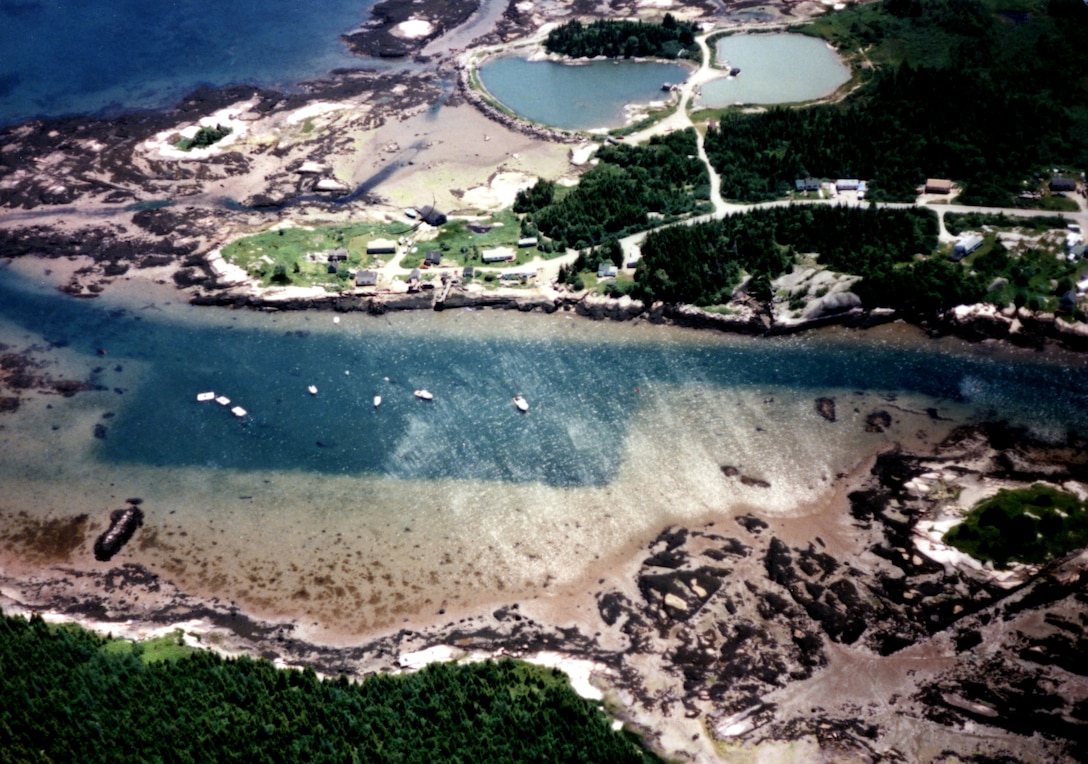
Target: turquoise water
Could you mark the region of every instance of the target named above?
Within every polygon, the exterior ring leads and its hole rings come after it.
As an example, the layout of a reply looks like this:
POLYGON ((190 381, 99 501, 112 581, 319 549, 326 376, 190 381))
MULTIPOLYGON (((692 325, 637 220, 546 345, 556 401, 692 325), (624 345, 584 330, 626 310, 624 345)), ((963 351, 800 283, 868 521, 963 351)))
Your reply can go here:
POLYGON ((720 108, 738 103, 771 104, 807 101, 828 95, 850 79, 850 70, 823 40, 796 34, 742 34, 721 38, 716 45, 716 56, 720 65, 742 69, 736 78, 714 80, 701 87, 701 105, 712 108, 720 108))
POLYGON ((866 342, 836 342, 801 338, 720 343, 710 334, 706 343, 642 342, 627 344, 585 332, 576 339, 543 331, 515 336, 417 331, 370 319, 352 329, 335 326, 327 313, 310 329, 277 317, 239 327, 228 321, 206 325, 175 325, 148 312, 114 308, 33 288, 9 272, 0 271, 0 320, 39 332, 50 345, 93 359, 105 351, 93 381, 112 389, 111 370, 132 361, 142 365, 141 382, 116 396, 106 438, 95 449, 101 463, 354 475, 367 474, 405 479, 536 482, 555 487, 606 485, 618 473, 628 432, 647 396, 664 389, 691 387, 729 389, 780 388, 810 399, 832 389, 895 392, 977 407, 979 416, 1012 417, 1046 431, 1088 430, 1088 379, 1080 368, 931 351, 921 347, 900 348, 866 342), (250 412, 240 421, 214 403, 196 403, 195 394, 208 390, 227 396, 250 412), (528 416, 519 415, 510 402, 514 394, 523 394, 534 407, 528 416), (418 388, 430 389, 436 399, 428 404, 412 397, 418 388), (384 398, 380 409, 371 404, 375 393, 384 398), (306 393, 311 383, 320 389, 316 397, 306 393))
POLYGON ((624 122, 624 105, 664 99, 668 94, 662 92, 661 87, 664 82, 676 83, 685 80, 690 70, 680 65, 652 62, 620 61, 598 61, 576 64, 569 64, 550 61, 532 61, 516 56, 507 56, 491 60, 479 67, 480 78, 487 90, 502 103, 525 118, 542 124, 569 129, 587 129, 622 126, 624 122))
POLYGON ((132 0, 106 0, 90 3, 67 0, 3 0, 0 4, 0 126, 19 123, 35 117, 80 114, 169 106, 200 84, 222 85, 240 83, 285 86, 324 74, 336 67, 360 66, 362 59, 351 56, 338 36, 365 22, 375 0, 334 0, 317 5, 285 0, 236 0, 227 3, 204 0, 177 0, 167 3, 143 3, 132 0))

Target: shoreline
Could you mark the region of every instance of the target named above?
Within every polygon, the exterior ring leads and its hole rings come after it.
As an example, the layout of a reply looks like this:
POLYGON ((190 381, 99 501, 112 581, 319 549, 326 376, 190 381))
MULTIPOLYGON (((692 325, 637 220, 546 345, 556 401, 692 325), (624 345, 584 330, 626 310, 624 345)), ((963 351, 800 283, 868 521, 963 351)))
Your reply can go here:
MULTIPOLYGON (((329 675, 403 670, 428 648, 439 655, 569 655, 594 666, 608 706, 662 752, 708 763, 746 755, 838 755, 877 758, 893 748, 912 760, 932 760, 948 751, 1058 759, 1082 728, 1064 721, 1044 738, 1030 724, 1052 723, 1018 695, 1022 675, 1053 691, 1067 720, 1088 694, 1082 675, 1063 673, 1062 625, 1084 619, 1075 597, 1088 577, 1088 560, 1068 559, 1027 573, 1021 589, 1007 594, 989 573, 930 558, 934 539, 919 535, 922 521, 943 507, 904 486, 964 486, 972 496, 1036 473, 1000 467, 1035 463, 981 427, 956 444, 931 444, 908 431, 832 481, 824 496, 788 518, 765 516, 754 506, 677 519, 631 537, 556 592, 523 600, 467 588, 460 602, 362 632, 281 612, 262 612, 216 596, 213 582, 185 589, 169 574, 131 561, 80 569, 69 556, 43 559, 0 554, 0 600, 6 613, 20 598, 107 630, 180 628, 206 648, 275 658, 284 665, 310 665, 329 675), (971 683, 980 672, 1007 703, 999 708, 971 683), (864 671, 866 708, 855 702, 849 677, 864 671), (1032 649, 1057 658, 1048 666, 1031 662, 1032 649)), ((306 222, 391 213, 436 198, 443 209, 478 209, 464 199, 475 189, 490 189, 497 172, 577 174, 554 133, 514 118, 495 121, 480 112, 451 50, 429 59, 421 50, 441 44, 441 34, 410 41, 417 63, 434 63, 426 72, 339 73, 290 95, 242 86, 196 94, 172 110, 111 120, 80 118, 27 124, 0 133, 27 161, 0 179, 0 204, 12 213, 0 226, 0 255, 20 268, 56 270, 66 294, 85 298, 151 283, 194 305, 260 311, 360 312, 378 316, 390 311, 439 309, 431 295, 332 294, 298 297, 251 285, 219 289, 207 257, 239 232, 296 217, 306 222), (155 135, 170 136, 221 110, 239 119, 238 143, 183 157, 162 155, 145 145, 155 135), (366 192, 350 202, 316 189, 320 181, 366 192)), ((738 302, 732 315, 544 288, 452 293, 440 308, 508 310, 736 333, 762 339, 818 330, 866 329, 900 321, 925 335, 992 343, 1003 353, 1020 349, 1088 352, 1088 324, 1068 325, 1051 314, 968 306, 927 322, 881 310, 854 310, 800 322, 777 322, 768 305, 738 302)), ((1038 459, 1046 478, 1088 487, 1088 477, 1073 458, 1049 452, 1038 459)), ((531 28, 536 10, 522 12, 512 3, 502 18, 502 29, 531 28)), ((667 4, 629 4, 646 12, 673 8, 667 4)), ((100 516, 84 528, 87 548, 100 516)), ((865 405, 898 410, 872 398, 865 405)))
MULTIPOLYGON (((956 726, 925 721, 937 712, 982 724, 969 746, 1068 761, 1059 742, 997 734, 992 727, 1019 730, 1019 701, 1010 686, 1030 663, 1024 644, 1056 648, 1052 637, 1037 633, 1041 607, 1055 630, 1077 613, 1076 596, 1088 574, 1088 555, 1078 554, 1045 566, 1018 566, 1012 583, 977 565, 960 566, 923 527, 945 503, 917 492, 917 484, 960 483, 973 492, 980 478, 961 468, 991 464, 1002 448, 1020 452, 1021 446, 994 446, 995 433, 983 426, 961 427, 926 448, 883 447, 836 480, 833 490, 801 517, 763 518, 740 509, 727 515, 714 512, 649 534, 600 564, 607 573, 586 572, 598 582, 543 600, 483 603, 437 618, 361 634, 317 633, 296 621, 255 618, 230 603, 189 597, 140 565, 126 564, 92 577, 55 567, 55 575, 36 578, 37 592, 82 591, 82 596, 16 600, 18 582, 6 573, 0 595, 5 613, 38 613, 128 638, 183 632, 186 643, 226 655, 255 654, 284 667, 308 666, 327 676, 409 671, 429 660, 501 657, 572 662, 582 694, 601 696, 616 719, 638 729, 659 752, 715 762, 717 745, 770 753, 786 741, 818 751, 873 755, 894 746, 911 760, 931 760, 941 751, 958 751, 956 726), (987 651, 1002 650, 1008 665, 989 669, 988 681, 1011 693, 1010 707, 997 709, 971 698, 972 667, 955 645, 965 632, 983 633, 987 651), (850 580, 870 594, 855 605, 814 594, 840 578, 817 572, 841 561, 853 567, 850 580), (133 603, 110 614, 87 600, 112 578, 116 596, 133 603), (849 676, 859 669, 870 673, 872 705, 853 705, 849 676), (848 734, 859 719, 881 731, 871 739, 848 734), (728 646, 735 630, 757 628, 756 637, 728 646), (134 606, 141 591, 158 596, 161 605, 134 606), (717 671, 738 672, 743 682, 723 685, 717 671), (830 695, 815 706, 806 696, 820 686, 830 695), (906 547, 903 555, 884 555, 896 543, 906 547), (889 575, 905 584, 889 588, 889 575)), ((1051 665, 1049 682, 1063 682, 1056 698, 1067 704, 1088 690, 1088 683, 1051 665)), ((990 492, 1019 478, 986 467, 990 492)), ((1088 474, 1078 466, 1065 476, 1083 482, 1088 474)), ((1033 456, 1040 467, 1058 454, 1033 456)))

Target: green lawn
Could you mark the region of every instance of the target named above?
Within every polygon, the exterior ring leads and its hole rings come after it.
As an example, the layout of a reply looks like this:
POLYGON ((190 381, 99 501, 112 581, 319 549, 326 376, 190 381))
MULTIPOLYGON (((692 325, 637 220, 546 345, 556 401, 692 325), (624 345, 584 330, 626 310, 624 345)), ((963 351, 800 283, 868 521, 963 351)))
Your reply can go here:
POLYGON ((351 283, 347 275, 347 269, 366 268, 374 259, 366 254, 366 248, 371 241, 378 238, 395 239, 411 229, 405 223, 390 224, 352 224, 311 228, 284 228, 266 231, 239 239, 225 246, 222 253, 225 261, 239 266, 260 279, 264 286, 272 284, 277 264, 282 264, 286 282, 281 279, 278 283, 288 283, 303 286, 323 286, 334 289, 351 283), (327 262, 316 262, 307 255, 324 255, 336 248, 347 249, 348 260, 341 265, 341 275, 327 273, 327 262))
POLYGON ((508 208, 485 219, 472 221, 473 225, 492 226, 487 233, 476 233, 470 230, 468 220, 450 220, 442 226, 437 237, 432 240, 418 242, 414 251, 407 254, 402 261, 403 268, 418 268, 424 261, 427 251, 441 251, 443 263, 461 267, 466 265, 487 266, 480 258, 481 251, 499 247, 509 247, 516 251, 516 260, 494 265, 515 267, 529 262, 538 256, 549 258, 560 256, 563 252, 548 252, 537 247, 517 248, 517 241, 522 237, 518 215, 508 208))
POLYGON ((196 652, 196 648, 189 647, 184 644, 181 629, 158 638, 136 642, 118 639, 111 640, 105 643, 102 648, 102 652, 113 655, 134 655, 146 664, 167 660, 174 660, 196 652))

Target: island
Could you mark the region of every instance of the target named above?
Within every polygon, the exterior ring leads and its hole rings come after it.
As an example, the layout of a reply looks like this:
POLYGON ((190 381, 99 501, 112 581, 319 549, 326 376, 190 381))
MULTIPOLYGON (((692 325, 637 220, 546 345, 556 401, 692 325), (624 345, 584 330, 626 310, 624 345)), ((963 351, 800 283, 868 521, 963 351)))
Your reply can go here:
MULTIPOLYGON (((346 41, 355 52, 395 63, 333 72, 286 92, 243 85, 198 89, 168 110, 37 120, 0 129, 0 279, 45 280, 70 305, 111 307, 43 321, 41 342, 9 312, 0 324, 0 435, 35 433, 40 464, 76 450, 51 402, 112 394, 114 408, 62 409, 85 433, 79 453, 114 455, 121 486, 142 478, 157 500, 131 500, 123 518, 107 476, 83 506, 39 506, 71 497, 60 484, 0 503, 0 605, 6 615, 43 613, 135 639, 167 626, 185 644, 308 668, 283 675, 243 659, 239 671, 326 697, 383 677, 439 661, 482 662, 427 670, 417 682, 466 684, 492 730, 516 730, 490 681, 505 681, 535 704, 527 714, 577 719, 602 756, 673 760, 1076 761, 1087 757, 1088 675, 1084 662, 1088 442, 1073 411, 1088 334, 1083 232, 1088 225, 1085 69, 1069 54, 1088 43, 1088 7, 1078 0, 830 3, 611 2, 607 16, 584 2, 512 3, 493 16, 474 3, 386 0, 346 41), (471 343, 450 329, 459 308, 504 313, 513 338, 474 322, 493 380, 502 380, 520 342, 539 355, 624 321, 634 345, 654 331, 706 330, 781 351, 780 359, 723 351, 775 371, 720 384, 744 389, 733 398, 688 385, 726 372, 702 367, 694 331, 638 359, 655 373, 616 380, 605 370, 569 393, 628 425, 596 463, 528 474, 486 452, 490 440, 472 428, 495 417, 454 356, 471 343), (238 330, 188 317, 209 354, 218 342, 241 358, 272 342, 290 387, 268 374, 240 393, 244 417, 185 396, 176 472, 123 451, 119 439, 156 425, 124 413, 134 388, 106 382, 148 362, 133 317, 144 294, 228 315, 238 330), (488 63, 507 57, 598 73, 648 57, 682 69, 606 127, 580 131, 526 119, 485 86, 488 63), (757 74, 718 55, 722 39, 790 32, 826 42, 849 70, 849 81, 811 102, 706 104, 708 83, 757 74), (506 535, 477 533, 480 545, 527 544, 522 571, 487 579, 473 557, 501 554, 450 544, 413 571, 337 553, 368 534, 411 548, 426 503, 447 539, 475 525, 480 507, 500 505, 506 535), (836 388, 789 369, 809 342, 845 367, 858 335, 894 345, 893 360, 928 376, 925 397, 863 390, 859 371, 836 388), (380 417, 410 417, 411 447, 393 441, 365 492, 343 475, 359 444, 323 433, 337 404, 359 429, 380 417), (640 418, 764 450, 692 448, 710 466, 679 464, 654 478, 640 418), (1024 370, 1023 388, 1057 379, 1069 425, 1025 426, 995 389, 1007 378, 1000 364, 1024 370), (443 381, 387 376, 360 393, 368 418, 335 397, 361 357, 385 356, 390 366, 415 353, 448 372, 443 381), (226 573, 232 552, 269 528, 284 530, 309 559, 226 573), (628 507, 607 508, 611 489, 626 502, 651 488, 677 504, 676 520, 634 530, 613 546, 603 537, 639 514, 628 507), (244 448, 282 438, 275 422, 309 403, 315 435, 271 469, 244 448), (279 515, 293 469, 322 475, 320 519, 289 523, 279 515), (595 528, 572 513, 537 547, 526 511, 554 500, 588 506, 595 528), (842 469, 807 470, 763 444, 773 426, 787 456, 794 427, 842 469), (209 528, 170 519, 169 493, 198 496, 209 528), (570 695, 557 673, 506 660, 513 657, 586 674, 589 705, 570 695), (548 558, 587 549, 580 578, 555 582, 548 558), (340 515, 383 501, 401 514, 353 527, 340 515), (923 344, 972 357, 964 368, 917 356, 923 344), (80 316, 99 333, 72 346, 62 330, 80 316), (465 600, 449 597, 441 568, 463 570, 465 600), (525 333, 526 314, 579 327, 525 333), (420 345, 390 314, 418 310, 420 345), (488 464, 487 485, 465 488, 473 458, 488 464), (195 571, 184 556, 189 531, 203 543, 195 571), (466 427, 444 455, 425 448, 466 427), (80 362, 91 341, 95 367, 79 380, 80 362), (327 332, 353 319, 348 346, 327 332), (669 378, 669 362, 694 370, 691 379, 669 378), (611 719, 638 737, 609 736, 611 719)), ((519 388, 493 392, 508 420, 486 427, 525 433, 510 450, 542 440, 577 448, 579 423, 547 419, 555 398, 519 388)), ((63 629, 57 638, 88 661, 103 645, 63 629)), ((4 625, 19 640, 52 633, 37 617, 4 625)), ((552 365, 575 379, 586 373, 562 351, 552 365)), ((27 308, 49 312, 28 288, 12 287, 27 308)), ((220 671, 220 657, 203 657, 198 670, 220 671)))

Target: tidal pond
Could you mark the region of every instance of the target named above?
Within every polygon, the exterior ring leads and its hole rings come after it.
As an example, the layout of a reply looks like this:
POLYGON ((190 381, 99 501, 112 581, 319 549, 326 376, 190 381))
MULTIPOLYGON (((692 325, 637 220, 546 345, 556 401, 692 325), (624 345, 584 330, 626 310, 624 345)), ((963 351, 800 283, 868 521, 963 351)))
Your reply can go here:
POLYGON ((486 62, 478 69, 482 83, 497 100, 525 119, 554 127, 581 130, 623 126, 625 117, 624 107, 628 104, 641 104, 668 98, 669 94, 662 91, 662 84, 683 82, 691 71, 683 65, 658 62, 600 60, 575 63, 564 63, 553 61, 534 61, 518 56, 503 56, 486 62))
POLYGON ((720 108, 740 103, 765 105, 809 101, 829 95, 850 79, 850 70, 833 49, 820 39, 797 34, 743 34, 727 36, 716 42, 716 55, 720 66, 739 69, 740 73, 734 77, 715 80, 702 86, 699 105, 709 108, 720 108))

